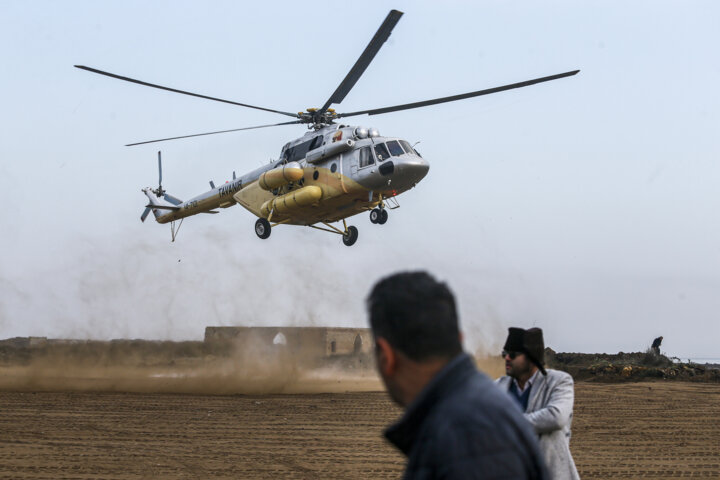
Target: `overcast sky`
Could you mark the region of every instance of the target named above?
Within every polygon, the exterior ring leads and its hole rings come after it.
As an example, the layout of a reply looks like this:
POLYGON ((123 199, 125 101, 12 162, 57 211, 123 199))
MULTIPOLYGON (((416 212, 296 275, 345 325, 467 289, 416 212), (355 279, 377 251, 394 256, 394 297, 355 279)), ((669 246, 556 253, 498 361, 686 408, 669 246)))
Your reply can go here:
POLYGON ((0 5, 0 80, 2 87, 0 171, 3 229, 0 241, 0 338, 16 336, 201 339, 207 325, 299 325, 366 326, 363 299, 377 278, 401 269, 427 269, 456 291, 469 349, 499 350, 508 326, 542 326, 548 345, 559 351, 608 352, 645 350, 655 336, 664 335, 663 350, 679 357, 719 357, 720 317, 720 55, 720 4, 710 1, 660 2, 305 2, 41 2, 1 0, 0 5), (482 89, 580 68, 578 76, 508 92, 428 108, 351 120, 412 142, 431 164, 430 173, 415 189, 398 197, 401 205, 383 226, 371 224, 365 213, 350 220, 361 232, 356 246, 345 247, 337 236, 299 227, 277 227, 267 242, 254 236, 254 216, 240 207, 186 220, 174 244, 168 227, 138 220, 147 200, 139 189, 157 184, 156 151, 163 149, 165 189, 182 200, 207 190, 209 179, 219 183, 278 157, 282 144, 305 133, 305 126, 289 126, 124 148, 133 141, 286 121, 281 116, 143 87, 74 69, 80 64, 180 89, 286 111, 300 111, 326 102, 392 7, 406 12, 384 47, 337 111, 341 112, 399 104, 482 89))

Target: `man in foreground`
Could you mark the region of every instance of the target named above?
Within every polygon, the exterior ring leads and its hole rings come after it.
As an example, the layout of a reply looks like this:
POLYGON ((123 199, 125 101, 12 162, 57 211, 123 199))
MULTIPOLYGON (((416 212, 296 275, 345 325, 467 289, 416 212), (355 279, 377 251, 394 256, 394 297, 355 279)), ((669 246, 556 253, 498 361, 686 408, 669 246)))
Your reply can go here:
POLYGON ((470 356, 463 354, 454 298, 447 286, 436 281, 425 272, 398 273, 381 280, 373 288, 367 300, 367 306, 376 346, 377 367, 392 399, 406 409, 400 421, 386 430, 385 436, 408 457, 405 479, 547 479, 535 436, 521 414, 493 384, 489 378, 477 370, 470 356))
POLYGON ((542 329, 534 328, 526 330, 519 328, 510 328, 502 356, 505 360, 507 376, 500 378, 496 382, 512 399, 521 409, 539 437, 540 447, 551 478, 555 480, 572 479, 580 479, 570 452, 569 445, 574 397, 574 388, 572 376, 564 372, 544 368, 544 343, 542 329))

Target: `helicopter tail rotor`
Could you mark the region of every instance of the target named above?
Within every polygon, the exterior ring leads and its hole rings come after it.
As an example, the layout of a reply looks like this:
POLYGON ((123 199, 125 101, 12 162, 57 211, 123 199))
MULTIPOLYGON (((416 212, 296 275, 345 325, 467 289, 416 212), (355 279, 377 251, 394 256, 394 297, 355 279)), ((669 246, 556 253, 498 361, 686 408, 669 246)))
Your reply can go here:
POLYGON ((158 186, 155 190, 149 187, 142 190, 149 199, 149 203, 141 215, 140 219, 143 223, 151 211, 152 211, 157 219, 161 214, 161 210, 178 210, 183 202, 182 200, 172 195, 168 194, 162 186, 162 165, 161 152, 158 150, 158 186), (170 206, 159 201, 161 198, 172 205, 170 206))
POLYGON ((176 206, 184 202, 180 199, 169 194, 165 193, 163 196, 163 199, 176 206))
POLYGON ((158 151, 158 167, 159 173, 158 188, 151 190, 156 196, 158 198, 162 198, 172 204, 176 206, 184 202, 183 201, 167 193, 165 189, 162 188, 162 170, 161 151, 158 151))
POLYGON ((161 151, 158 151, 158 169, 159 173, 158 188, 151 191, 159 198, 163 197, 164 196, 166 192, 165 191, 162 187, 162 168, 161 151))
POLYGON ((151 207, 146 207, 142 214, 140 218, 143 223, 151 211, 151 207))
POLYGON ((155 190, 149 187, 141 190, 146 195, 149 200, 140 218, 143 223, 151 211, 152 211, 156 219, 156 220, 162 215, 163 205, 157 197, 156 198, 155 190))

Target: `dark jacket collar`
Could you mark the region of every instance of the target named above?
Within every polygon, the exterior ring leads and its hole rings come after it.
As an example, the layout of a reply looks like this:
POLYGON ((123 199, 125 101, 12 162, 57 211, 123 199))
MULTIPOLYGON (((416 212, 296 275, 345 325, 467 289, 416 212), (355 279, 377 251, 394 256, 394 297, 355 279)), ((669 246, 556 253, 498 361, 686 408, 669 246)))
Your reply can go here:
POLYGON ((446 364, 424 388, 407 408, 405 413, 401 419, 385 431, 386 438, 404 453, 408 455, 424 421, 434 406, 443 398, 451 394, 453 390, 463 383, 465 379, 477 371, 471 357, 465 353, 461 353, 446 364))

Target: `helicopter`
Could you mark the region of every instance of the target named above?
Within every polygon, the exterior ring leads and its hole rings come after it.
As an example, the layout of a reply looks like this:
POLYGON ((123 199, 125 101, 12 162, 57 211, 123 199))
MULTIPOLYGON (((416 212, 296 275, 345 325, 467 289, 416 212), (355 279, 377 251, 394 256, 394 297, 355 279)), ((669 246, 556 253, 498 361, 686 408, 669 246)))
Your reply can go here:
POLYGON ((169 194, 162 188, 162 157, 158 151, 159 187, 141 189, 149 201, 140 217, 143 223, 151 211, 159 224, 171 223, 171 235, 173 243, 184 218, 202 213, 215 214, 220 210, 238 204, 257 216, 254 233, 261 239, 268 239, 273 228, 280 225, 300 225, 340 235, 345 246, 352 246, 358 239, 357 227, 347 225, 346 218, 368 211, 371 223, 383 225, 388 221, 388 211, 399 207, 397 196, 417 185, 429 172, 429 162, 407 141, 397 137, 381 135, 377 128, 335 123, 342 118, 363 115, 376 115, 418 108, 511 90, 576 75, 577 70, 472 92, 393 106, 338 114, 331 106, 342 102, 372 61, 404 13, 391 10, 361 55, 337 88, 322 106, 295 113, 257 106, 162 86, 81 65, 74 67, 90 72, 145 86, 210 100, 283 115, 294 120, 279 123, 150 140, 127 144, 131 146, 200 136, 295 124, 307 124, 308 133, 283 145, 278 159, 238 177, 233 171, 233 179, 218 187, 210 180, 210 190, 185 201, 169 194), (342 228, 332 224, 342 221, 342 228))

